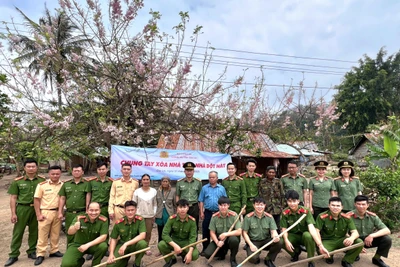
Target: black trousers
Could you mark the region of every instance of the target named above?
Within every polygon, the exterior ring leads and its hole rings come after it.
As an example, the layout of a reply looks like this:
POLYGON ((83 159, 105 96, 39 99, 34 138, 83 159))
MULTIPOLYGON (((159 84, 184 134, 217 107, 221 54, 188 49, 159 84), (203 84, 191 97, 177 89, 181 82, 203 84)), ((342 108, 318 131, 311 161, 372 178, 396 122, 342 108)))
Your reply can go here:
MULTIPOLYGON (((231 236, 227 238, 226 238, 224 242, 224 244, 219 250, 216 255, 216 257, 224 258, 227 253, 229 249, 230 251, 230 260, 236 260, 236 254, 237 256, 240 240, 241 239, 237 236, 231 236)), ((208 260, 209 259, 216 249, 217 247, 216 243, 212 242, 211 242, 205 251, 205 256, 208 260)))
MULTIPOLYGON (((388 254, 392 244, 392 239, 388 236, 382 236, 373 239, 372 245, 371 247, 363 246, 366 248, 377 247, 377 251, 376 252, 377 254, 386 258, 388 257, 388 254)), ((360 238, 363 240, 363 242, 366 237, 360 238)))
POLYGON ((330 209, 328 208, 323 208, 312 206, 314 212, 313 216, 315 220, 316 220, 319 214, 328 210, 330 209))
POLYGON ((213 211, 205 209, 204 214, 204 219, 202 223, 202 235, 203 239, 207 237, 207 241, 203 242, 203 251, 205 251, 210 243, 210 232, 209 227, 212 216, 216 211, 213 211))
POLYGON ((197 228, 196 230, 198 231, 199 215, 199 208, 198 203, 194 203, 196 204, 191 204, 190 208, 189 206, 188 214, 193 217, 195 218, 196 222, 197 228))
MULTIPOLYGON (((283 243, 283 239, 280 239, 280 241, 276 243, 274 242, 270 245, 265 248, 264 250, 268 250, 269 251, 267 255, 268 258, 273 261, 275 260, 282 247, 283 243)), ((270 239, 271 238, 260 241, 256 241, 252 240, 250 241, 258 248, 260 248, 272 240, 270 239)), ((259 263, 260 257, 260 253, 262 252, 259 252, 251 258, 250 258, 249 262, 253 264, 257 264, 258 261, 259 263)), ((246 250, 247 254, 247 257, 251 255, 253 253, 250 248, 250 246, 247 246, 246 250)))

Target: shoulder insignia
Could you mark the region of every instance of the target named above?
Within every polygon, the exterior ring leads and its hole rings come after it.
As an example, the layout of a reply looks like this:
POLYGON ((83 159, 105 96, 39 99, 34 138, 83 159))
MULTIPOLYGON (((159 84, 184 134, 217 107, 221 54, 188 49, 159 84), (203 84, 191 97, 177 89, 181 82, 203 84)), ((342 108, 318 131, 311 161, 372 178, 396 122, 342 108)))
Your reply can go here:
POLYGON ((265 216, 273 218, 274 217, 270 214, 266 212, 264 212, 264 214, 265 216))
POLYGON ((230 178, 228 177, 227 177, 222 180, 228 180, 230 178))
POLYGON ((177 214, 174 214, 170 216, 169 219, 173 219, 177 217, 177 214))
POLYGON ((217 212, 213 214, 212 217, 219 217, 220 216, 220 212, 217 212))
POLYGON ((257 173, 255 173, 255 176, 262 177, 262 175, 257 173))
POLYGON ((24 178, 24 176, 21 176, 14 179, 16 181, 20 180, 24 178))
POLYGON ((137 220, 141 220, 139 221, 143 220, 143 217, 139 215, 135 215, 135 219, 137 220))
POLYGON ((44 182, 39 183, 39 185, 42 185, 47 183, 47 181, 42 181, 44 182))
POLYGON ((182 178, 176 181, 180 182, 178 181, 184 181, 182 180, 186 179, 186 177, 182 178))
POLYGON ((316 176, 312 176, 314 177, 310 177, 310 179, 316 179, 318 177, 316 176))
POLYGON ((196 180, 200 182, 202 182, 202 180, 198 178, 193 178, 196 180))
POLYGON ((134 178, 131 177, 132 180, 138 182, 139 182, 138 179, 134 178))
POLYGON ((345 218, 350 219, 351 217, 351 216, 344 213, 341 213, 340 215, 345 218))
POLYGON ((77 216, 78 221, 79 220, 84 219, 87 217, 84 215, 81 215, 77 216))
POLYGON ((359 177, 355 176, 350 177, 354 179, 359 179, 359 177))
POLYGON ((195 218, 189 215, 188 214, 188 218, 194 221, 196 221, 195 218))
POLYGON ((298 214, 307 214, 308 212, 308 210, 304 208, 300 208, 298 211, 298 214))
POLYGON ((237 214, 237 213, 233 211, 229 211, 228 214, 228 215, 232 216, 236 216, 237 214))
POLYGON ((46 179, 46 177, 39 175, 36 176, 39 178, 46 179))
POLYGON ((243 182, 243 178, 239 176, 236 176, 236 180, 242 180, 243 182))
POLYGON ((374 213, 369 211, 366 211, 367 214, 373 216, 378 216, 374 213))
POLYGON ((114 179, 114 181, 122 180, 120 179, 123 177, 119 177, 119 178, 114 179))
POLYGON ((323 214, 321 214, 320 217, 321 219, 325 219, 330 215, 327 213, 323 214))
POLYGON ((332 179, 336 180, 341 179, 343 177, 339 176, 332 179))
POLYGON ((86 178, 83 178, 88 181, 92 181, 97 179, 97 177, 90 177, 86 178))
POLYGON ((285 215, 287 215, 291 213, 290 209, 288 208, 284 210, 283 213, 285 215))
POLYGON ((304 175, 300 173, 298 173, 298 176, 304 178, 305 178, 305 175, 304 175))
POLYGON ((108 221, 108 220, 105 216, 101 215, 97 218, 100 220, 104 222, 108 221))
POLYGON ((108 181, 113 182, 114 182, 114 179, 113 179, 109 177, 108 176, 108 181))
POLYGON ((242 176, 246 175, 246 172, 242 173, 238 176, 242 176))
POLYGON ((346 213, 347 215, 352 216, 355 214, 353 211, 350 211, 346 213))
POLYGON ((67 179, 69 180, 65 180, 64 182, 70 182, 74 179, 67 179))
POLYGON ((289 176, 289 173, 282 175, 281 178, 284 178, 289 176))
POLYGON ((115 222, 115 224, 118 224, 124 221, 124 218, 121 218, 121 219, 115 222))
POLYGON ((250 218, 251 217, 254 215, 254 212, 250 212, 250 213, 246 215, 246 216, 250 218))

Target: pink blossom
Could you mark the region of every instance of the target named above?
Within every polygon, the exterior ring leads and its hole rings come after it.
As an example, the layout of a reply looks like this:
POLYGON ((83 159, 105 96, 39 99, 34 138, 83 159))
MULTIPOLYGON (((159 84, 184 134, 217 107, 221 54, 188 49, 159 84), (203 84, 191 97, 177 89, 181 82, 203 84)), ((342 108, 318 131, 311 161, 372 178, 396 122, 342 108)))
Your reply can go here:
POLYGON ((191 73, 191 69, 192 65, 188 63, 190 62, 186 61, 184 66, 182 70, 182 74, 185 75, 189 73, 190 71, 191 73))
POLYGON ((111 11, 112 17, 113 19, 117 19, 121 17, 122 15, 122 9, 120 0, 111 0, 110 4, 111 6, 111 11))
POLYGON ((239 87, 243 82, 244 78, 245 77, 241 76, 239 77, 235 80, 233 84, 235 87, 239 87))

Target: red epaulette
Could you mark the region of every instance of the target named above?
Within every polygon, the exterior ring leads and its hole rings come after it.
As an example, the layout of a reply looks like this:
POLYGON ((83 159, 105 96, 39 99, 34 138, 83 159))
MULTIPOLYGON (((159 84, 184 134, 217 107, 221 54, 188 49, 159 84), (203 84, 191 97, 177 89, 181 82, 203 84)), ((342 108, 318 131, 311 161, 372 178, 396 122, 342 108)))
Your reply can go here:
POLYGON ((246 175, 246 172, 242 173, 238 176, 242 176, 246 175))
POLYGON ((352 217, 352 215, 355 219, 356 218, 356 214, 352 211, 350 211, 346 213, 348 216, 352 217))
POLYGON ((109 177, 108 176, 108 181, 114 182, 114 179, 113 179, 109 177))
POLYGON ((115 224, 118 224, 124 221, 124 218, 121 218, 121 219, 115 222, 115 224))
POLYGON ((374 213, 369 211, 366 211, 367 214, 373 216, 378 216, 374 213))
POLYGON ((97 218, 100 218, 98 219, 105 222, 109 220, 105 217, 106 216, 101 215, 97 218))
POLYGON ((87 178, 83 178, 87 181, 89 181, 89 182, 97 179, 97 177, 89 177, 87 178))
POLYGON ((288 208, 284 210, 283 213, 285 215, 287 215, 291 213, 290 209, 288 208))
POLYGON ((257 173, 255 173, 255 176, 262 177, 262 175, 257 173))
POLYGON ((235 179, 238 180, 242 180, 243 182, 243 178, 239 176, 236 176, 235 179))
POLYGON ((349 219, 352 218, 348 215, 344 213, 341 213, 340 215, 345 218, 349 219))
POLYGON ((17 181, 20 180, 24 178, 24 176, 20 176, 22 177, 18 177, 13 180, 17 181))
POLYGON ((273 216, 270 214, 266 212, 264 212, 264 215, 272 218, 273 216))
POLYGON ((213 214, 212 217, 220 217, 220 212, 217 212, 213 214))
POLYGON ((250 213, 246 215, 246 216, 250 218, 251 217, 254 215, 254 212, 250 212, 250 213))
POLYGON ((308 210, 304 208, 300 208, 298 211, 298 214, 307 214, 308 212, 308 210))
POLYGON ((39 183, 39 185, 42 185, 47 183, 47 181, 42 181, 44 182, 39 183))
POLYGON ((189 215, 188 214, 189 219, 191 219, 191 220, 195 221, 197 220, 193 217, 189 215))
POLYGON ((320 217, 321 219, 325 219, 330 215, 327 213, 323 214, 321 214, 320 217))
POLYGON ((139 221, 143 220, 143 217, 139 215, 135 215, 135 220, 141 220, 139 221))
POLYGON ((228 216, 236 216, 237 214, 237 213, 233 211, 229 211, 228 214, 228 216))
POLYGON ((86 219, 86 216, 84 215, 79 215, 78 217, 77 215, 77 220, 84 219, 86 219))
POLYGON ((174 214, 170 216, 169 219, 173 219, 177 217, 177 214, 174 214))

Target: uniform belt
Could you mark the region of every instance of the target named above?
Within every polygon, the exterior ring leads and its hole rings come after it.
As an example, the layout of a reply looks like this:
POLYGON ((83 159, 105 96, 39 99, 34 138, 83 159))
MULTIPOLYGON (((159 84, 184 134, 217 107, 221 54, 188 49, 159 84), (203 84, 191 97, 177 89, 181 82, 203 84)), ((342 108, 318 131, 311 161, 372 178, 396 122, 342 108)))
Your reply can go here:
POLYGON ((190 204, 189 203, 189 207, 190 207, 198 205, 198 202, 190 204))
POLYGON ((32 206, 33 208, 34 204, 32 203, 17 203, 18 205, 23 206, 32 206))
POLYGON ((123 205, 118 205, 114 204, 114 206, 121 208, 125 208, 124 207, 123 205))
POLYGON ((53 208, 51 209, 42 209, 40 210, 45 210, 56 211, 59 209, 57 208, 53 208))
POLYGON ((74 210, 70 209, 67 209, 67 212, 75 214, 77 213, 86 211, 86 209, 78 209, 74 210))

